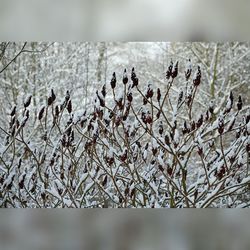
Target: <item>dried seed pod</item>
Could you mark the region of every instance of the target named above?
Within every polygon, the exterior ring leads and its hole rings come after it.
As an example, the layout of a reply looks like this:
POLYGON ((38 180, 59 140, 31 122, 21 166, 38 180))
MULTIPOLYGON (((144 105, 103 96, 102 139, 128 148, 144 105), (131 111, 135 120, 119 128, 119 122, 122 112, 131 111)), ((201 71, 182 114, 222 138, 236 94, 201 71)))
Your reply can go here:
POLYGON ((224 165, 223 165, 218 172, 216 170, 217 174, 216 172, 216 175, 219 180, 221 180, 225 173, 226 172, 225 169, 224 165))
POLYGON ((113 156, 111 157, 106 157, 106 161, 109 166, 111 166, 114 162, 114 157, 113 156))
POLYGON ((173 70, 171 75, 173 79, 177 77, 178 73, 178 61, 177 61, 174 67, 174 70, 173 70))
POLYGON ((126 69, 124 69, 123 80, 123 84, 127 84, 128 82, 128 78, 127 74, 126 69))
POLYGON ((191 124, 191 129, 192 131, 195 130, 196 126, 195 121, 192 121, 191 124))
POLYGON ((70 135, 70 139, 69 139, 71 143, 74 141, 74 131, 72 130, 70 135))
POLYGON ((146 95, 146 98, 152 98, 153 96, 153 89, 151 88, 151 84, 149 84, 148 87, 146 95))
POLYGON ((167 168, 167 172, 169 176, 172 176, 173 172, 173 170, 169 165, 167 168))
POLYGON ((236 155, 232 155, 234 156, 229 157, 229 160, 232 165, 234 163, 236 159, 236 155))
POLYGON ((123 97, 119 98, 119 100, 116 100, 116 103, 120 110, 122 110, 124 106, 123 101, 123 97))
POLYGON ((135 195, 136 190, 137 189, 133 188, 130 194, 130 198, 134 197, 135 195))
POLYGON ((114 89, 116 86, 116 74, 114 71, 110 84, 111 84, 111 88, 114 89))
POLYGON ((115 126, 118 127, 119 127, 119 126, 121 123, 121 118, 118 116, 115 121, 115 126))
POLYGON ((43 106, 40 110, 38 114, 38 120, 41 120, 43 118, 44 110, 45 112, 45 107, 43 106))
POLYGON ((130 191, 128 186, 127 186, 124 192, 125 196, 128 196, 129 195, 129 191, 130 191))
POLYGON ((49 107, 53 102, 53 98, 50 96, 49 95, 47 102, 49 107))
POLYGON ((183 99, 183 91, 181 90, 178 97, 178 101, 177 105, 178 107, 181 103, 183 99))
POLYGON ((161 92, 159 88, 157 90, 157 101, 160 102, 161 96, 161 92))
POLYGON ((133 88, 137 86, 138 86, 138 81, 139 81, 137 77, 133 80, 132 88, 133 88))
POLYGON ((131 74, 131 79, 133 83, 132 86, 133 89, 135 86, 138 86, 138 78, 136 76, 135 70, 133 66, 131 74))
POLYGON ((11 136, 14 137, 15 136, 16 128, 14 125, 11 132, 11 136))
POLYGON ((198 145, 198 150, 197 151, 200 156, 204 155, 203 154, 203 148, 199 146, 198 145))
POLYGON ((99 100, 100 104, 101 107, 105 107, 105 102, 104 98, 100 97, 98 93, 98 89, 96 92, 96 94, 99 100))
POLYGON ((25 99, 24 104, 25 109, 26 108, 30 105, 31 101, 32 95, 30 95, 25 99))
POLYGON ((56 99, 56 94, 55 96, 54 91, 55 90, 51 89, 51 95, 52 101, 53 103, 56 99))
POLYGON ((163 133, 163 126, 162 122, 160 122, 159 127, 159 134, 162 135, 163 133))
POLYGON ((63 134, 61 141, 62 146, 65 147, 66 147, 66 136, 67 135, 63 134))
POLYGON ((187 126, 186 120, 185 122, 184 120, 183 129, 182 130, 183 134, 189 133, 190 131, 190 130, 187 126))
POLYGON ((41 197, 44 201, 46 198, 46 196, 45 192, 43 192, 41 193, 41 197))
POLYGON ((101 92, 103 97, 107 96, 106 95, 106 84, 104 84, 102 88, 102 91, 101 92))
POLYGON ((208 109, 211 114, 215 113, 214 112, 214 103, 215 102, 211 101, 209 107, 209 109, 208 109))
POLYGON ((19 188, 22 189, 24 188, 24 183, 26 175, 25 173, 22 177, 22 178, 18 184, 19 188))
POLYGON ((151 114, 150 115, 149 111, 146 117, 146 123, 151 124, 153 121, 151 114))
POLYGON ((198 120, 196 124, 196 128, 198 129, 203 123, 203 115, 201 114, 199 119, 198 120))
POLYGON ((69 100, 67 105, 67 109, 70 114, 72 111, 72 104, 71 100, 69 100))
POLYGON ((200 67, 199 65, 194 79, 193 78, 193 82, 194 86, 199 86, 199 85, 201 81, 201 72, 200 67))
POLYGON ((191 65, 191 61, 189 58, 189 65, 187 69, 185 71, 185 75, 186 81, 188 81, 191 75, 192 69, 191 65))
POLYGON ((238 110, 239 112, 242 108, 243 103, 242 100, 241 95, 239 95, 237 105, 238 110))
POLYGON ((229 113, 231 111, 233 104, 233 98, 234 100, 233 96, 232 91, 230 91, 230 95, 229 95, 225 109, 223 114, 229 113))
POLYGON ((125 162, 127 158, 127 149, 125 149, 125 152, 120 156, 120 160, 123 162, 125 162))
POLYGON ((70 98, 70 93, 68 89, 66 92, 65 100, 65 104, 67 104, 67 102, 68 102, 70 98))
POLYGON ((14 116, 16 113, 16 104, 12 109, 10 113, 11 116, 14 116))
POLYGON ((173 65, 173 61, 171 60, 170 64, 166 73, 166 79, 169 79, 171 77, 172 73, 173 65))
POLYGON ((107 175, 105 175, 104 180, 103 179, 102 183, 103 188, 107 183, 107 175))
POLYGON ((247 125, 250 120, 250 115, 249 113, 246 117, 246 123, 247 125))
POLYGON ((209 115, 209 111, 207 109, 206 113, 205 120, 208 121, 210 117, 209 115))
POLYGON ((152 152, 154 156, 156 155, 158 150, 156 149, 158 148, 152 148, 152 152))
POLYGON ((250 142, 248 142, 246 146, 246 151, 248 154, 249 156, 250 154, 250 142))
POLYGON ((224 122, 223 118, 219 118, 218 125, 218 130, 219 134, 222 134, 224 130, 224 122))
POLYGON ((192 97, 191 93, 190 95, 189 93, 186 97, 186 100, 185 100, 188 107, 191 105, 192 97))
POLYGON ((233 99, 234 101, 233 92, 231 90, 230 93, 229 98, 233 106, 233 99))
POLYGON ((196 189, 194 193, 194 201, 196 201, 198 196, 198 189, 196 189))
POLYGON ((4 173, 1 177, 0 175, 0 183, 2 186, 5 180, 4 176, 5 177, 4 173))
POLYGON ((169 146, 170 144, 170 139, 168 135, 165 135, 165 144, 169 146))
POLYGON ((134 67, 133 66, 131 73, 131 79, 133 82, 136 77, 136 75, 134 67))
POLYGON ((127 100, 131 103, 133 99, 132 93, 130 91, 127 95, 127 100))
POLYGON ((148 102, 147 98, 145 96, 143 99, 143 105, 146 105, 148 102))
POLYGON ((58 104, 55 108, 55 116, 58 117, 60 112, 58 104))

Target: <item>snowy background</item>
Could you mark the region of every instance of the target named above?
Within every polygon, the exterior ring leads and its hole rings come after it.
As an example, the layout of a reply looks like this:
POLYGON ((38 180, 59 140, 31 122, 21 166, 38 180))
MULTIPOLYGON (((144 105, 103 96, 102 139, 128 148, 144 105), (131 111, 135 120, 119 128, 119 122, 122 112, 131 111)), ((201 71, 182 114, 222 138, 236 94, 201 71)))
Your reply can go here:
POLYGON ((112 42, 56 43, 49 42, 15 43, 2 42, 0 46, 0 156, 0 205, 4 207, 249 207, 249 116, 250 44, 247 42, 201 43, 134 42, 130 43, 112 42))

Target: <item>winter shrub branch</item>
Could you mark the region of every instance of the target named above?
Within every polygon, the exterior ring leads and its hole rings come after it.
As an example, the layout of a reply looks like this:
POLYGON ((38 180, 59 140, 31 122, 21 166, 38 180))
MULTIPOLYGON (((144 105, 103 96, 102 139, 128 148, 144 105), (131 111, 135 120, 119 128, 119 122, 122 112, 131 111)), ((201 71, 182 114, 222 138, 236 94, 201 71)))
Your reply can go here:
POLYGON ((152 83, 143 90, 134 68, 128 76, 126 69, 120 80, 114 72, 110 83, 97 90, 92 109, 79 112, 79 107, 75 106, 69 90, 62 101, 58 98, 52 88, 43 107, 42 105, 37 115, 32 112, 31 95, 27 96, 22 107, 13 107, 9 114, 9 127, 0 127, 1 133, 6 137, 0 146, 0 206, 5 207, 202 207, 248 207, 250 186, 249 167, 250 145, 250 111, 244 107, 243 96, 236 96, 231 92, 224 107, 218 114, 214 112, 216 108, 213 103, 194 110, 194 105, 203 83, 201 68, 194 69, 190 66, 186 67, 184 87, 177 94, 172 90, 179 75, 179 64, 171 62, 167 70, 165 86, 156 89, 152 83))

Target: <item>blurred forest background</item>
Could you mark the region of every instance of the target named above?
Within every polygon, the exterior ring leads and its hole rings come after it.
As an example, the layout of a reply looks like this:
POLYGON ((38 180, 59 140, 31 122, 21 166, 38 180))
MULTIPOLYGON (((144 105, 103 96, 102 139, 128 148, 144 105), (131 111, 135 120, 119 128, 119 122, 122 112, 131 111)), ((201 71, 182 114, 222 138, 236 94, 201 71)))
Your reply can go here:
MULTIPOLYGON (((183 43, 169 42, 80 42, 69 43, 51 42, 17 42, 1 42, 0 47, 0 99, 1 125, 6 125, 6 116, 12 106, 22 104, 27 94, 32 94, 32 104, 36 114, 48 92, 52 87, 59 97, 64 95, 66 90, 70 90, 76 106, 82 109, 88 108, 93 102, 92 94, 105 83, 109 83, 113 72, 116 71, 119 79, 124 69, 135 67, 140 81, 140 86, 147 86, 149 82, 164 89, 166 70, 171 60, 179 62, 179 66, 184 78, 184 69, 189 59, 195 68, 199 64, 203 73, 202 86, 200 92, 201 101, 194 104, 194 108, 206 107, 211 101, 215 102, 217 113, 225 103, 231 89, 236 94, 241 93, 245 104, 249 103, 250 57, 250 51, 249 42, 204 43, 198 42, 187 42, 183 43)), ((173 86, 177 94, 184 83, 180 81, 173 86)))

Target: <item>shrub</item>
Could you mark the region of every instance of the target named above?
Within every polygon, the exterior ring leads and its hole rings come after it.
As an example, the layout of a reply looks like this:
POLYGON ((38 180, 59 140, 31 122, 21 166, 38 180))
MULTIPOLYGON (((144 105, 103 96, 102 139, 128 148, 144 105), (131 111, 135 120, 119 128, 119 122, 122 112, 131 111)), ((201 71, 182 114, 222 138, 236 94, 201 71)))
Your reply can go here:
POLYGON ((8 128, 0 128, 5 135, 5 139, 0 151, 0 180, 1 186, 0 201, 1 207, 200 207, 249 207, 249 166, 250 144, 249 136, 250 128, 250 111, 243 108, 242 96, 235 98, 231 91, 224 109, 219 114, 215 113, 213 104, 207 106, 206 110, 194 110, 194 106, 202 80, 202 76, 200 66, 194 73, 190 67, 184 72, 186 80, 184 88, 180 90, 177 97, 171 90, 179 74, 178 63, 171 63, 166 73, 167 85, 157 88, 149 83, 144 92, 133 67, 130 78, 125 69, 121 83, 117 80, 114 72, 109 86, 104 85, 101 89, 96 91, 95 101, 92 109, 78 112, 68 90, 63 101, 59 104, 53 89, 47 98, 46 104, 40 108, 37 117, 33 115, 30 94, 26 99, 22 107, 15 107, 10 111, 8 128))

